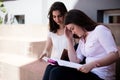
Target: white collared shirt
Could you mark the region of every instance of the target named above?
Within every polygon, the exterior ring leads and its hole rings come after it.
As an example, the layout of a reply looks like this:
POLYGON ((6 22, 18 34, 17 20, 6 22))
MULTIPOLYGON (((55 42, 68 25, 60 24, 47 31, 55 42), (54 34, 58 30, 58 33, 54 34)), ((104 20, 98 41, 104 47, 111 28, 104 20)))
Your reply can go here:
MULTIPOLYGON (((103 25, 98 25, 94 30, 88 33, 88 35, 86 39, 86 44, 83 39, 80 39, 77 51, 76 50, 78 58, 80 58, 82 61, 83 57, 86 57, 86 63, 88 63, 92 61, 94 61, 101 58, 105 56, 111 52, 114 51, 116 52, 117 50, 117 48, 114 40, 110 30, 106 27, 103 25)), ((106 80, 114 80, 115 78, 115 64, 113 64, 111 65, 98 68, 95 68, 91 71, 93 72, 99 76, 100 77, 106 80)))

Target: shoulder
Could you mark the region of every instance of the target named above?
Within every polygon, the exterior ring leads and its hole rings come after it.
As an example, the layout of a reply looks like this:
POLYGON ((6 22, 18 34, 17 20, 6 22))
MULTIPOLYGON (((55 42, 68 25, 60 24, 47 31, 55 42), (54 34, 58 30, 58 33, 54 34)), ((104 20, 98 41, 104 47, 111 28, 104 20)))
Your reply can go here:
POLYGON ((94 31, 97 33, 101 33, 105 31, 110 31, 110 30, 107 26, 103 25, 97 25, 94 31))
POLYGON ((96 26, 96 27, 94 31, 94 33, 97 38, 106 38, 110 36, 111 36, 112 32, 111 31, 107 26, 103 25, 100 25, 96 26))
POLYGON ((55 38, 59 37, 58 36, 57 34, 52 32, 48 32, 48 37, 55 38))
POLYGON ((56 34, 52 32, 48 32, 48 36, 51 36, 56 34))

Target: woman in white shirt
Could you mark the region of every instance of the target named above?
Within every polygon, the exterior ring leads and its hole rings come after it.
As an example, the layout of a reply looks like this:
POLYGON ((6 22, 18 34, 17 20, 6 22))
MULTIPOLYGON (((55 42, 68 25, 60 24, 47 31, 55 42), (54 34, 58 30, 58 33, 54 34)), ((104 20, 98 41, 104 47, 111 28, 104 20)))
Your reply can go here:
POLYGON ((47 55, 48 55, 48 51, 49 53, 52 48, 51 56, 49 57, 54 58, 60 59, 61 57, 61 56, 63 49, 66 49, 67 47, 67 40, 64 34, 64 29, 65 27, 63 21, 64 23, 64 17, 67 12, 67 10, 64 4, 65 3, 59 2, 54 2, 51 6, 48 14, 49 20, 49 31, 48 36, 45 47, 42 54, 40 55, 40 59, 47 55))
POLYGON ((58 66, 52 69, 49 74, 50 75, 48 80, 115 80, 115 63, 114 63, 119 57, 118 50, 115 43, 114 39, 111 32, 106 26, 97 24, 92 20, 85 14, 81 11, 72 9, 74 10, 70 10, 65 17, 65 23, 66 27, 65 30, 65 34, 67 38, 68 44, 68 54, 70 62, 81 63, 85 56, 86 57, 85 62, 86 62, 83 66, 78 69, 75 69, 66 67, 58 66), (74 50, 74 46, 72 42, 73 34, 75 34, 80 37, 79 43, 78 47, 76 51, 74 50))

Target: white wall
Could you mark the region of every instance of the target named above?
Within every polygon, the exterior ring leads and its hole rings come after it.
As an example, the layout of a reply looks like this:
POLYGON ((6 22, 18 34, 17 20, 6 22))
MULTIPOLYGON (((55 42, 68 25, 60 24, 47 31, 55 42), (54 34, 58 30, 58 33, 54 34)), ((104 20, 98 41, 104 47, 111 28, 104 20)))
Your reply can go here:
POLYGON ((53 2, 58 1, 59 1, 63 2, 66 6, 68 10, 72 9, 74 8, 79 9, 83 11, 89 15, 87 16, 89 16, 94 20, 96 21, 97 17, 97 10, 104 9, 112 9, 119 8, 120 10, 120 4, 119 6, 120 0, 17 0, 15 1, 8 1, 4 2, 5 5, 9 13, 14 14, 12 15, 17 14, 25 14, 25 23, 28 24, 35 24, 46 25, 48 24, 48 20, 47 16, 49 9, 53 2))
POLYGON ((42 0, 35 0, 37 1, 33 0, 19 0, 17 1, 9 1, 5 2, 5 5, 9 14, 16 15, 16 14, 20 15, 21 14, 25 15, 25 23, 28 24, 37 24, 42 22, 42 17, 41 19, 42 13, 41 14, 42 10, 42 0))
POLYGON ((49 9, 53 2, 57 1, 61 1, 64 2, 68 10, 73 8, 75 3, 78 1, 76 0, 18 0, 14 1, 8 1, 4 2, 5 7, 6 6, 8 13, 14 15, 19 14, 17 15, 21 14, 25 15, 25 23, 28 24, 35 24, 46 25, 48 24, 48 20, 47 16, 49 9))
POLYGON ((83 11, 90 17, 94 20, 96 21, 97 19, 97 10, 111 9, 120 9, 120 0, 78 0, 74 7, 74 8, 79 9, 83 11))

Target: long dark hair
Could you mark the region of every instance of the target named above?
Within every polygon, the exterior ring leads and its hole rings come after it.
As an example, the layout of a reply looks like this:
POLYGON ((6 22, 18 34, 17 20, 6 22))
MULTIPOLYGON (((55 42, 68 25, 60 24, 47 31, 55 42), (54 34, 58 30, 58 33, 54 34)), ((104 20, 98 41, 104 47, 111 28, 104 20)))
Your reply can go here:
POLYGON ((49 23, 50 29, 49 27, 50 32, 56 33, 57 31, 58 28, 59 30, 59 26, 53 19, 53 17, 52 12, 56 10, 59 10, 62 16, 66 16, 65 15, 67 11, 66 7, 65 7, 64 3, 60 2, 55 2, 55 4, 54 2, 50 8, 48 15, 49 19, 49 23))
POLYGON ((75 9, 70 10, 67 14, 66 14, 64 22, 65 25, 72 23, 77 25, 88 31, 91 31, 95 29, 95 28, 98 24, 91 19, 84 13, 82 11, 75 9))

